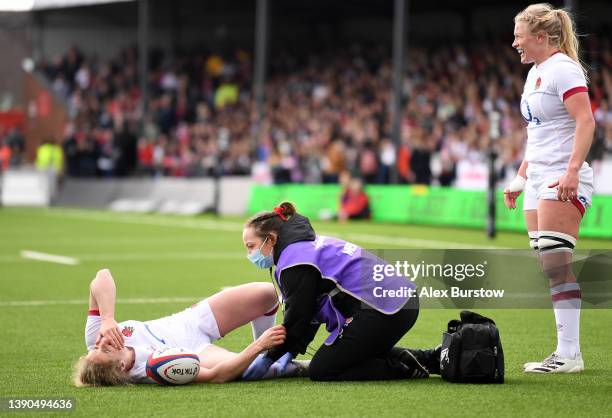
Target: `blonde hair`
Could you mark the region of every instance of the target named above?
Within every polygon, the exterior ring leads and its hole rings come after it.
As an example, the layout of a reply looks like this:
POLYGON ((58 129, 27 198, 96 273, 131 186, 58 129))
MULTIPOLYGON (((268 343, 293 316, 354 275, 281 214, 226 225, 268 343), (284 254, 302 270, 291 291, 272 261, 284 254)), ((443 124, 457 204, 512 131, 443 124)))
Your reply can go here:
POLYGON ((77 360, 74 366, 73 383, 78 387, 101 386, 108 386, 127 385, 131 383, 129 373, 121 368, 120 362, 117 360, 104 363, 96 362, 84 355, 77 360))
POLYGON ((531 33, 535 34, 540 31, 545 32, 548 37, 550 43, 579 64, 586 78, 587 72, 585 66, 579 56, 579 43, 573 19, 570 13, 563 9, 556 9, 551 5, 547 3, 538 3, 529 6, 517 14, 514 19, 514 23, 521 22, 526 23, 531 33))

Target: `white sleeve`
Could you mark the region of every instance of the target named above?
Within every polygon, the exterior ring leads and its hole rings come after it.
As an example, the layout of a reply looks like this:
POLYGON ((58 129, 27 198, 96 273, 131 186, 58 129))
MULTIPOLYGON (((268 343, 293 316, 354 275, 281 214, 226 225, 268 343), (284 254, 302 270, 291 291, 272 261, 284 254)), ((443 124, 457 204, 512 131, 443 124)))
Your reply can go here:
POLYGON ((579 92, 588 92, 587 84, 585 76, 580 66, 576 63, 572 61, 562 61, 557 64, 558 66, 555 70, 555 76, 556 92, 560 100, 563 102, 572 95, 579 92))
POLYGON ((85 342, 88 351, 92 350, 95 346, 96 341, 101 325, 101 319, 99 315, 88 315, 86 324, 85 329, 85 342))

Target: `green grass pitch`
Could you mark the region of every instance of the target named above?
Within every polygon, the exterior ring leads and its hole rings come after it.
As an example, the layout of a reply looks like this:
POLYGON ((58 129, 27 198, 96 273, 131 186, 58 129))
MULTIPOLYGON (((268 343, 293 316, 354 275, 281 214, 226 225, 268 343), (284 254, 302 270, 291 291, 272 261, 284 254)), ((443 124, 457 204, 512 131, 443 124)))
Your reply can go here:
MULTIPOLYGON (((500 327, 506 356, 506 383, 502 385, 472 385, 450 384, 437 377, 416 381, 318 383, 302 378, 260 382, 163 387, 144 385, 130 387, 77 389, 71 385, 71 365, 84 350, 84 326, 88 285, 98 268, 109 267, 117 283, 119 302, 115 311, 118 321, 129 319, 147 320, 177 312, 192 302, 228 286, 251 281, 268 281, 267 271, 256 270, 246 259, 241 242, 241 218, 183 217, 126 214, 68 209, 0 209, 0 317, 2 340, 0 396, 33 397, 76 397, 75 416, 348 416, 612 416, 612 364, 610 360, 612 310, 582 310, 582 349, 587 369, 583 374, 544 376, 522 374, 521 363, 544 358, 556 345, 553 310, 492 310, 484 312, 494 318, 500 327), (79 258, 80 264, 72 266, 24 259, 19 255, 24 249, 79 258), (164 297, 183 298, 180 302, 146 303, 123 299, 164 297), (14 301, 39 301, 19 305, 14 301)), ((402 225, 315 223, 317 231, 334 234, 369 248, 407 248, 431 241, 432 246, 456 243, 526 248, 528 239, 524 235, 503 233, 492 243, 486 240, 482 231, 402 225)), ((429 347, 438 344, 447 321, 459 315, 457 310, 423 309, 415 327, 401 341, 402 346, 429 347)), ((248 325, 220 341, 221 346, 238 351, 252 340, 248 325)), ((612 241, 580 240, 579 248, 612 248, 612 241)), ((313 347, 321 343, 325 334, 320 332, 313 347)))

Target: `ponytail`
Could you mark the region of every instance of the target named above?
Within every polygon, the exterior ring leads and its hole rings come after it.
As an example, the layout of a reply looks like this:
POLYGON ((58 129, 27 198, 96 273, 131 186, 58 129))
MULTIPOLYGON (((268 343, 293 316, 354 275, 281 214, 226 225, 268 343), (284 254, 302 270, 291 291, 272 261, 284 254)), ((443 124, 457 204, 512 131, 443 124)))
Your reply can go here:
POLYGON ((289 217, 293 216, 296 212, 296 208, 295 207, 291 202, 285 201, 278 205, 279 206, 274 209, 274 211, 280 215, 283 215, 289 218, 289 217))
POLYGON ((559 22, 561 27, 559 39, 559 50, 580 64, 579 51, 579 43, 578 38, 575 32, 574 23, 569 13, 562 9, 557 9, 552 12, 554 12, 559 22))
POLYGON ((288 221, 291 217, 297 213, 294 205, 290 202, 285 201, 280 204, 271 211, 261 212, 255 215, 245 223, 245 227, 253 227, 256 235, 263 239, 265 237, 271 232, 279 233, 284 222, 288 221))

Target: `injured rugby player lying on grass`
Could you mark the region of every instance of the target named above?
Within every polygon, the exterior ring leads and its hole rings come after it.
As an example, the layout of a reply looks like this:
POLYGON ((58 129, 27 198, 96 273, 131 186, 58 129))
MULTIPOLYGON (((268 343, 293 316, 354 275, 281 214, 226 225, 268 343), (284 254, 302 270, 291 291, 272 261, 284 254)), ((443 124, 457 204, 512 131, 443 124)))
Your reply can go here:
MULTIPOLYGON (((158 350, 170 347, 180 347, 186 353, 196 354, 199 359, 199 367, 193 377, 193 383, 215 382, 220 383, 239 380, 257 356, 271 348, 285 342, 286 332, 282 325, 274 326, 278 302, 274 287, 269 283, 250 283, 223 290, 176 314, 145 322, 129 320, 118 323, 114 318, 116 287, 109 270, 103 269, 97 273, 90 286, 89 309, 85 331, 85 340, 88 352, 75 363, 74 382, 76 386, 107 386, 137 383, 161 383, 147 368, 147 362, 151 355, 158 350), (250 322, 252 326, 254 341, 239 353, 233 353, 212 343, 239 327, 250 322)), ((279 359, 263 378, 308 376, 308 361, 291 361, 288 357, 279 359)))

